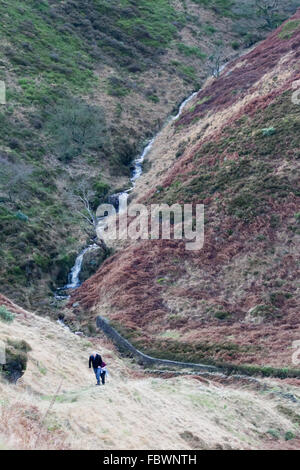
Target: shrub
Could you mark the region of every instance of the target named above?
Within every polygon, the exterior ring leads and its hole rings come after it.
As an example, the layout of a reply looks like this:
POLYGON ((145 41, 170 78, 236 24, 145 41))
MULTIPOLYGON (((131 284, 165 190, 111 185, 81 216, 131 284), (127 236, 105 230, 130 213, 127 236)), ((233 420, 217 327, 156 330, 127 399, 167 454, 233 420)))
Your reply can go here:
POLYGON ((231 45, 234 50, 238 50, 240 47, 240 43, 237 41, 233 41, 231 45))
POLYGON ((7 343, 11 346, 20 350, 21 351, 26 353, 31 351, 32 349, 30 345, 24 340, 8 339, 7 343))
POLYGON ((109 77, 108 82, 107 89, 107 93, 112 96, 119 97, 123 97, 129 94, 131 90, 127 87, 125 81, 117 77, 113 76, 114 77, 109 77))
POLYGON ((184 77, 186 79, 195 80, 196 78, 196 72, 193 66, 181 65, 179 68, 179 69, 181 73, 184 77))
POLYGON ((270 218, 270 227, 275 228, 279 226, 280 220, 280 216, 277 214, 272 214, 270 218))
POLYGON ((186 142, 181 142, 178 147, 178 149, 175 155, 176 158, 178 158, 182 156, 185 150, 187 145, 186 142))
POLYGON ((55 151, 60 159, 65 162, 69 162, 75 157, 89 150, 101 148, 106 141, 106 129, 104 111, 99 107, 90 105, 80 99, 72 97, 64 100, 48 111, 48 117, 47 128, 49 136, 52 138, 52 147, 55 151))
POLYGON ((214 315, 214 317, 220 320, 225 320, 230 318, 231 317, 231 313, 226 311, 217 311, 214 315))
POLYGON ((296 437, 294 433, 291 431, 287 431, 285 434, 285 439, 286 441, 294 439, 296 437))
POLYGON ((114 155, 113 160, 117 163, 118 169, 119 172, 120 170, 120 165, 122 165, 122 167, 128 167, 137 153, 137 149, 136 145, 132 143, 125 137, 118 137, 114 139, 114 155))
POLYGON ((28 356, 27 354, 31 349, 30 345, 24 340, 18 341, 20 340, 9 339, 6 346, 5 350, 6 354, 6 362, 3 366, 2 372, 5 378, 10 382, 16 383, 19 378, 23 375, 25 370, 27 366, 28 356))
POLYGON ((277 308, 273 305, 263 304, 259 304, 252 309, 250 310, 250 314, 255 317, 262 317, 267 320, 275 317, 279 316, 279 312, 277 308))
POLYGON ((244 46, 248 48, 249 47, 250 47, 263 38, 260 37, 260 36, 254 33, 249 33, 245 35, 244 40, 244 46))
POLYGON ((149 98, 148 99, 153 102, 156 103, 158 103, 160 101, 158 96, 156 95, 151 95, 147 97, 149 98))
POLYGON ((269 127, 271 128, 266 128, 262 129, 262 134, 265 136, 270 136, 275 134, 276 133, 276 129, 273 127, 269 127))
POLYGON ((94 190, 95 194, 94 199, 93 197, 92 203, 93 207, 97 207, 101 202, 103 202, 109 191, 110 187, 107 183, 103 182, 101 178, 93 182, 92 189, 94 190))
POLYGON ((293 36, 294 32, 300 28, 300 20, 296 20, 296 19, 288 22, 284 25, 280 33, 279 32, 279 37, 282 39, 289 39, 293 36))
POLYGON ((294 215, 295 219, 299 222, 300 222, 300 212, 299 212, 295 214, 294 215))
POLYGON ((16 214, 16 218, 19 220, 24 221, 22 222, 27 222, 28 220, 28 216, 23 213, 20 211, 19 210, 16 214))
POLYGON ((178 49, 183 55, 188 56, 195 56, 201 59, 205 59, 206 58, 206 54, 201 51, 202 50, 197 47, 193 46, 189 46, 182 43, 178 43, 177 46, 178 49))
POLYGON ((206 24, 204 27, 204 31, 208 34, 213 34, 217 31, 214 26, 210 24, 206 24))
POLYGON ((98 196, 103 196, 107 194, 109 189, 109 185, 106 183, 104 183, 100 178, 99 180, 94 182, 93 187, 93 188, 96 192, 98 196))
POLYGON ((280 434, 279 431, 272 429, 270 429, 266 432, 275 439, 279 439, 280 438, 280 434))
POLYGON ((33 258, 35 262, 43 271, 47 271, 48 268, 51 262, 51 260, 48 256, 44 256, 37 253, 38 254, 34 254, 33 258))
POLYGON ((14 315, 4 306, 0 306, 0 319, 5 322, 9 323, 13 322, 14 318, 14 315))
POLYGON ((252 217, 256 214, 258 207, 258 201, 254 194, 248 191, 243 191, 229 202, 228 206, 228 210, 229 214, 234 215, 239 218, 246 220, 250 219, 252 217))
POLYGON ((292 294, 285 292, 273 292, 269 294, 271 304, 278 308, 282 306, 286 300, 292 297, 292 294))

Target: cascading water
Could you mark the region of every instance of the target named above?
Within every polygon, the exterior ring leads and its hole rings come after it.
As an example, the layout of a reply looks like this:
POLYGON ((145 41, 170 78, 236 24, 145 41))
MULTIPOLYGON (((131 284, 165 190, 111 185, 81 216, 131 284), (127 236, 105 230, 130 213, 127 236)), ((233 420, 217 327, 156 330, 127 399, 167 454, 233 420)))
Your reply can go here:
MULTIPOLYGON (((79 278, 82 267, 84 256, 87 252, 99 249, 99 246, 95 244, 91 244, 80 252, 75 261, 75 263, 70 272, 68 279, 68 284, 56 291, 55 295, 56 299, 61 300, 68 298, 69 296, 60 294, 60 293, 69 289, 75 289, 81 285, 80 278, 79 278)), ((126 191, 110 196, 111 200, 115 201, 116 206, 120 196, 124 196, 128 197, 130 192, 134 189, 137 180, 139 179, 143 172, 143 162, 150 151, 156 139, 160 135, 161 129, 147 144, 140 156, 135 159, 133 163, 133 168, 130 180, 132 185, 126 191)), ((176 115, 170 117, 166 122, 174 121, 179 118, 186 105, 199 93, 195 92, 182 102, 176 115)), ((102 223, 105 224, 105 218, 103 218, 102 223)))
POLYGON ((180 106, 179 109, 178 113, 174 116, 171 116, 170 120, 174 121, 178 119, 181 115, 183 110, 188 103, 200 92, 198 91, 193 93, 190 96, 184 100, 180 106))
POLYGON ((79 278, 82 267, 82 266, 84 255, 88 252, 100 249, 99 248, 99 246, 95 244, 91 244, 80 252, 75 261, 75 263, 70 272, 68 278, 68 282, 64 287, 57 289, 56 293, 55 294, 56 299, 61 300, 68 298, 68 296, 66 295, 62 295, 59 293, 70 289, 74 289, 80 286, 81 282, 79 278))
POLYGON ((144 149, 140 157, 139 157, 134 161, 134 165, 131 177, 130 179, 132 184, 131 188, 126 192, 132 191, 135 185, 136 180, 141 176, 143 171, 142 169, 142 165, 144 161, 145 158, 150 151, 155 141, 156 137, 155 135, 155 137, 151 139, 144 149))
MULTIPOLYGON (((151 150, 157 138, 163 130, 160 130, 148 143, 145 147, 142 153, 139 157, 134 160, 133 164, 133 168, 130 180, 131 182, 131 187, 123 192, 112 195, 116 201, 120 195, 125 195, 128 197, 130 192, 134 189, 136 182, 139 179, 143 172, 143 163, 146 157, 151 150)), ((187 98, 182 102, 176 115, 172 116, 166 121, 165 125, 169 123, 170 121, 174 121, 178 119, 182 113, 185 107, 199 92, 194 92, 187 98)))
POLYGON ((69 275, 69 282, 65 287, 65 288, 72 289, 79 287, 81 283, 80 284, 79 276, 81 271, 83 259, 86 253, 91 251, 98 250, 99 246, 95 244, 92 244, 80 252, 75 261, 75 263, 69 275))

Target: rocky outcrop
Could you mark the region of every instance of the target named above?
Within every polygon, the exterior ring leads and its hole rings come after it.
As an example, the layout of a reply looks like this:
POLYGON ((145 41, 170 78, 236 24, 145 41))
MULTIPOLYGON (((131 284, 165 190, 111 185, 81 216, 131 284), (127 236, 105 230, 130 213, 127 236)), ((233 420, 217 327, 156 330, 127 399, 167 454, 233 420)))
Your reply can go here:
POLYGON ((12 383, 16 383, 19 378, 21 378, 25 371, 26 370, 28 357, 27 353, 32 349, 26 341, 22 340, 7 339, 5 346, 5 362, 1 367, 2 367, 1 374, 6 380, 12 383))
POLYGON ((95 274, 107 256, 105 249, 101 247, 98 247, 100 248, 92 251, 88 251, 84 256, 80 273, 79 278, 81 282, 84 282, 94 274, 95 274))

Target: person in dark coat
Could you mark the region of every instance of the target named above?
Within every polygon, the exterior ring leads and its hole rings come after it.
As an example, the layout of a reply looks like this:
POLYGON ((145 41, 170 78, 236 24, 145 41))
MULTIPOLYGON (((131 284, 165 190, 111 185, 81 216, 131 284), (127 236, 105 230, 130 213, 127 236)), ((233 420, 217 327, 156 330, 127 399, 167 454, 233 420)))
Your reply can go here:
POLYGON ((90 369, 92 365, 97 380, 97 384, 95 385, 100 385, 100 379, 102 370, 101 367, 103 362, 101 357, 99 353, 93 352, 91 356, 89 358, 89 367, 90 369))
POLYGON ((102 385, 105 385, 105 379, 108 373, 107 370, 106 363, 104 362, 102 362, 101 367, 101 377, 102 385))

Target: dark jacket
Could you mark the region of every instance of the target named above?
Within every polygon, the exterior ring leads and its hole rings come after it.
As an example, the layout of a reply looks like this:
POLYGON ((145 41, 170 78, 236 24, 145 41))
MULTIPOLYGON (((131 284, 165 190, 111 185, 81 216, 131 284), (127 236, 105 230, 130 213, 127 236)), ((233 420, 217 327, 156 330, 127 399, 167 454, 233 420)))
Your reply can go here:
POLYGON ((91 355, 89 359, 89 367, 90 369, 92 364, 93 366, 94 369, 99 367, 99 366, 101 367, 103 361, 102 360, 101 356, 98 354, 96 354, 96 356, 91 355))

